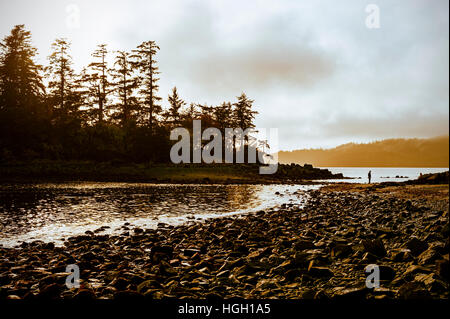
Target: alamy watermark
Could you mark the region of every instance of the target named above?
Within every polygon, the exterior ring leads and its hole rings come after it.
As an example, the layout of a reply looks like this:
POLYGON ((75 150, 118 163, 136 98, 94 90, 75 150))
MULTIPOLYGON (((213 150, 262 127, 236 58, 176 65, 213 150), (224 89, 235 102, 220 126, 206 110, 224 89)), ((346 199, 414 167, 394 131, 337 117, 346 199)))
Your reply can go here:
POLYGON ((72 273, 66 277, 66 287, 69 289, 75 288, 79 288, 80 286, 80 271, 79 267, 75 264, 71 264, 66 266, 66 273, 72 273))
POLYGON ((67 28, 72 29, 79 29, 80 27, 80 9, 78 5, 73 3, 72 4, 68 4, 66 7, 66 14, 67 12, 66 20, 66 24, 67 28))
POLYGON ((368 275, 365 282, 367 288, 371 289, 380 287, 380 271, 379 266, 374 264, 371 264, 366 266, 365 271, 368 275))
POLYGON ((366 13, 368 13, 368 14, 365 21, 366 27, 370 29, 379 29, 380 27, 380 9, 378 5, 374 4, 368 4, 365 9, 366 13))
POLYGON ((186 128, 180 127, 172 130, 170 136, 170 140, 177 140, 181 137, 179 141, 173 145, 170 151, 170 157, 172 162, 176 164, 181 163, 245 163, 245 152, 247 149, 247 163, 257 163, 257 157, 258 162, 262 164, 259 169, 259 174, 275 174, 278 168, 278 128, 272 128, 268 129, 260 128, 248 128, 244 130, 241 128, 224 128, 225 137, 218 128, 213 127, 207 128, 202 132, 200 120, 193 120, 192 143, 190 132, 186 128), (202 145, 202 141, 210 141, 206 145, 202 145), (191 144, 192 146, 192 160, 191 157, 191 144), (265 151, 270 148, 270 152, 265 151), (234 161, 234 153, 235 157, 236 161, 234 161))

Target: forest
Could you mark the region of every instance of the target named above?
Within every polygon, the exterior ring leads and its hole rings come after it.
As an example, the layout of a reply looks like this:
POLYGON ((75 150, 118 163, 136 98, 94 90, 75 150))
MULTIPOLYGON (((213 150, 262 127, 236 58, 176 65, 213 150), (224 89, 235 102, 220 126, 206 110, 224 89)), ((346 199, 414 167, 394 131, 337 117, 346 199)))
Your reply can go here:
POLYGON ((215 127, 221 130, 238 127, 244 129, 254 127, 254 119, 257 112, 253 110, 253 101, 242 92, 235 102, 225 101, 219 105, 209 105, 183 101, 175 87, 169 92, 165 106, 158 85, 161 73, 158 67, 157 54, 160 49, 156 41, 145 41, 129 52, 111 49, 105 44, 99 44, 92 54, 92 62, 77 73, 74 69, 70 41, 65 38, 58 38, 51 45, 52 50, 45 66, 36 63, 37 50, 32 44, 32 34, 22 25, 16 25, 0 44, 0 162, 42 160, 69 160, 110 161, 144 163, 166 163, 170 161, 170 148, 175 142, 170 140, 170 131, 176 127, 184 127, 192 131, 192 120, 202 120, 202 127, 215 127), (115 61, 108 66, 109 56, 115 61))

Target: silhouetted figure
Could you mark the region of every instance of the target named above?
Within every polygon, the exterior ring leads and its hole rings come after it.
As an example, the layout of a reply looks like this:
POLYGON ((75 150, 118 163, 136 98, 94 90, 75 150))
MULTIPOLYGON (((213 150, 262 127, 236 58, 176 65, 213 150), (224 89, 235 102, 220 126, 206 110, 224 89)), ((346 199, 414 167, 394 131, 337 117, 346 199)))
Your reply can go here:
POLYGON ((370 185, 371 181, 371 172, 369 169, 368 176, 368 182, 370 185))

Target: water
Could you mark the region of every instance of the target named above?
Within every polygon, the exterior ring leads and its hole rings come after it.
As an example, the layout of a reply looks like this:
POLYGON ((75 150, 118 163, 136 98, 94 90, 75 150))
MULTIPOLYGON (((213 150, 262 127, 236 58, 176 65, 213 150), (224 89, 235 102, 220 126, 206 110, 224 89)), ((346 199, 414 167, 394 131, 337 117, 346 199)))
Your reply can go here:
MULTIPOLYGON (((203 220, 209 218, 257 211, 292 203, 301 206, 305 203, 307 196, 306 191, 320 187, 308 185, 177 185, 114 183, 101 183, 81 182, 77 183, 18 185, 0 185, 0 245, 11 247, 26 241, 41 240, 63 244, 62 239, 83 233, 88 230, 93 231, 104 225, 111 227, 100 233, 118 234, 124 231, 122 227, 125 222, 130 223, 130 230, 134 227, 155 228, 159 222, 176 225, 193 220, 203 220), (274 195, 277 191, 281 195, 274 195)), ((368 170, 372 170, 372 182, 395 181, 403 181, 416 178, 421 174, 445 171, 449 168, 334 168, 327 168, 334 173, 343 173, 343 175, 355 179, 333 180, 349 182, 366 183, 368 170)))
POLYGON ((111 183, 83 183, 20 185, 0 185, 0 244, 6 247, 11 247, 26 241, 41 240, 47 242, 51 241, 59 245, 63 243, 62 239, 83 233, 88 230, 93 231, 102 226, 110 226, 100 234, 118 234, 124 231, 122 227, 126 221, 131 224, 129 228, 137 227, 154 228, 161 222, 173 225, 184 223, 191 220, 203 220, 208 218, 256 211, 291 203, 301 206, 307 198, 305 191, 319 186, 293 185, 178 185, 111 183), (277 191, 281 195, 274 195, 277 191))
POLYGON ((332 167, 328 169, 333 173, 342 173, 346 177, 351 177, 354 179, 338 180, 329 180, 333 182, 341 182, 368 183, 368 173, 370 169, 372 177, 371 182, 385 182, 390 181, 401 182, 418 178, 420 174, 443 172, 449 170, 449 168, 401 168, 379 167, 372 168, 368 167, 332 167))

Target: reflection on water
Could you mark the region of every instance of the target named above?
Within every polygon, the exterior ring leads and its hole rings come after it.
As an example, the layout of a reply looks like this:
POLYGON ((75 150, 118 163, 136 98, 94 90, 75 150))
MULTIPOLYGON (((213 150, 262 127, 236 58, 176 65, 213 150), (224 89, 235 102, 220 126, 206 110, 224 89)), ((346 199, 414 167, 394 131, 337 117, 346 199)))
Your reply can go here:
POLYGON ((40 240, 61 243, 62 238, 83 233, 88 230, 94 231, 102 226, 110 226, 103 233, 113 233, 123 231, 118 229, 126 222, 131 223, 130 227, 154 227, 161 222, 176 225, 192 219, 201 219, 264 209, 294 202, 298 204, 305 200, 304 191, 318 186, 260 185, 168 185, 113 183, 84 183, 21 185, 0 185, 0 244, 4 246, 12 246, 24 241, 40 240), (274 195, 277 191, 281 195, 274 195))

